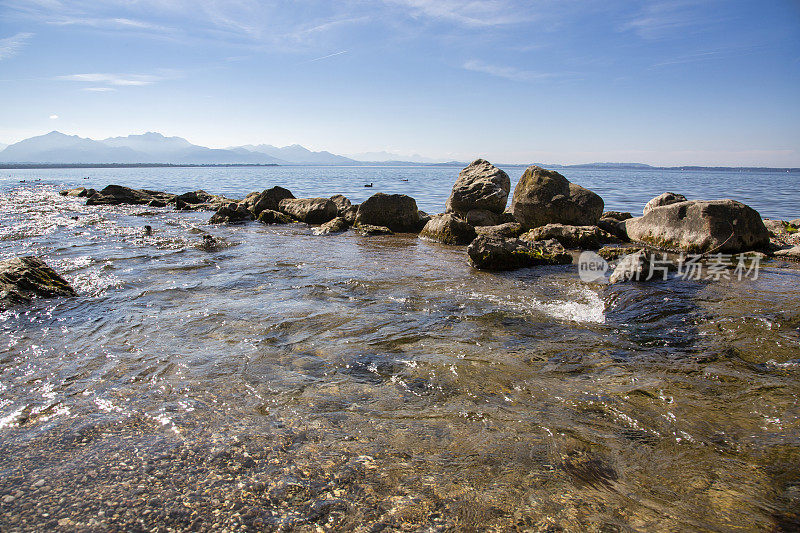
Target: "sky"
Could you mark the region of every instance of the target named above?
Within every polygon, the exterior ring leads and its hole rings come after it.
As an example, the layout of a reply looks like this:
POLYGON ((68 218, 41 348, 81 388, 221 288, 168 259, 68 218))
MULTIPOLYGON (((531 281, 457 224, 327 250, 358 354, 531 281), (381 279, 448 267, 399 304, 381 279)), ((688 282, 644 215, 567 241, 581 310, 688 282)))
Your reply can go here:
POLYGON ((800 0, 665 0, 643 1, 595 0, 340 0, 336 1, 166 0, 0 0, 0 143, 8 144, 53 130, 97 139, 153 131, 183 137, 196 144, 217 147, 264 143, 282 146, 296 143, 341 154, 381 151, 461 161, 482 157, 498 163, 540 163, 637 162, 660 165, 800 166, 800 0))

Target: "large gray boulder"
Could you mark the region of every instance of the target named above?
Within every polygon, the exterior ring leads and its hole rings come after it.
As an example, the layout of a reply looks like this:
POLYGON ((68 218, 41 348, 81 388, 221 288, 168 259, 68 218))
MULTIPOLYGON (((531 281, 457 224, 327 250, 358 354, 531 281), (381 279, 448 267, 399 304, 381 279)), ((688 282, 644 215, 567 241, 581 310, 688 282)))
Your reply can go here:
POLYGON ((670 192, 666 192, 650 200, 643 208, 643 214, 646 214, 654 208, 687 201, 686 197, 680 194, 670 192))
POLYGON ((604 203, 600 196, 589 190, 572 183, 559 173, 531 165, 524 173, 515 189, 511 205, 511 212, 516 220, 526 228, 532 228, 552 223, 581 226, 596 225, 603 211, 604 203))
POLYGON ((209 224, 226 224, 250 221, 254 219, 253 213, 243 206, 235 202, 231 202, 219 208, 209 221, 209 224))
POLYGON ((425 225, 419 236, 424 239, 451 245, 466 245, 473 241, 476 237, 476 232, 474 228, 466 222, 449 213, 432 217, 425 225))
POLYGON ((309 198, 307 199, 284 199, 279 202, 278 210, 302 222, 309 224, 323 224, 337 217, 338 211, 336 206, 329 198, 309 198))
POLYGON ((87 198, 87 205, 119 205, 123 204, 140 205, 146 205, 154 202, 165 205, 174 199, 176 195, 158 191, 144 190, 139 190, 117 185, 108 185, 108 186, 92 195, 87 198))
POLYGON ((769 244, 769 234, 758 212, 746 205, 730 199, 710 201, 687 201, 665 205, 651 209, 644 216, 625 220, 626 233, 631 240, 659 248, 691 253, 705 253, 709 252, 734 253, 762 248, 769 244))
POLYGON ((618 243, 620 240, 611 234, 596 226, 575 226, 559 224, 549 224, 532 229, 520 237, 524 240, 535 241, 542 241, 552 239, 556 240, 567 248, 580 249, 589 249, 593 250, 598 249, 605 244, 614 243, 618 243))
POLYGON ((264 224, 288 224, 294 221, 290 216, 280 212, 268 209, 265 209, 258 214, 257 220, 264 224))
POLYGON ((453 187, 451 194, 446 203, 446 212, 453 212, 465 218, 467 213, 474 210, 488 211, 499 215, 504 211, 510 191, 510 179, 505 172, 483 159, 477 159, 461 171, 453 187))
POLYGON ((267 210, 278 211, 280 202, 285 199, 295 199, 294 195, 287 189, 277 186, 264 190, 259 193, 250 193, 241 203, 244 207, 249 209, 257 218, 262 211, 267 210))
POLYGON ((473 265, 478 269, 495 271, 510 270, 541 265, 551 265, 568 264, 572 263, 572 257, 559 243, 552 241, 533 243, 517 238, 504 239, 493 235, 480 235, 468 246, 467 251, 473 265))
POLYGON ((518 222, 507 222, 507 223, 491 226, 480 226, 475 228, 475 231, 480 235, 494 236, 500 238, 510 238, 519 237, 524 231, 523 227, 518 222))
POLYGON ((26 302, 36 297, 74 296, 76 292, 68 283, 41 259, 36 257, 19 257, 0 261, 0 312, 13 306, 26 302))
POLYGON ((314 229, 313 232, 316 235, 327 235, 335 233, 340 233, 346 231, 350 225, 343 217, 337 217, 329 221, 314 229))
POLYGON ((399 194, 393 194, 377 193, 359 205, 354 225, 363 225, 384 226, 395 232, 411 232, 415 233, 422 230, 420 214, 415 200, 410 196, 399 194))

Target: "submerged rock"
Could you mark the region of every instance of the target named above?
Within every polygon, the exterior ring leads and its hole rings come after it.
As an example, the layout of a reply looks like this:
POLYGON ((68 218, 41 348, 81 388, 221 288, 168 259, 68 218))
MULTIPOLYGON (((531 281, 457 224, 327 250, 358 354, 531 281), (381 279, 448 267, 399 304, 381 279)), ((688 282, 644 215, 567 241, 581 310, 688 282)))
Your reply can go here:
POLYGON ((278 206, 278 210, 290 216, 295 219, 308 224, 322 224, 331 220, 337 216, 338 211, 336 206, 329 198, 308 198, 304 199, 284 199, 279 202, 278 206))
POLYGON ((383 226, 379 226, 366 224, 360 224, 355 226, 354 225, 354 230, 358 233, 365 236, 388 235, 392 235, 395 233, 387 227, 383 226))
POLYGON ((365 200, 358 208, 355 224, 360 225, 384 226, 395 232, 418 232, 422 229, 420 225, 421 219, 416 202, 412 197, 401 194, 392 194, 378 193, 365 200))
MULTIPOLYGON (((470 211, 483 211, 499 215, 504 211, 510 191, 510 179, 505 172, 483 159, 477 159, 461 171, 453 187, 451 194, 446 203, 446 212, 453 212, 465 218, 470 211)), ((477 225, 495 225, 497 221, 484 224, 474 224, 477 225)))
POLYGON ((540 241, 554 239, 567 248, 588 249, 597 249, 606 244, 619 242, 618 238, 596 226, 575 226, 559 224, 547 224, 547 225, 535 228, 520 237, 524 240, 533 241, 540 241))
POLYGON ((552 223, 581 226, 596 225, 603 211, 604 203, 600 196, 589 190, 572 183, 559 173, 531 165, 524 173, 515 189, 511 205, 511 212, 516 220, 526 228, 532 228, 552 223))
POLYGON ((219 208, 217 212, 213 215, 209 221, 209 224, 236 223, 254 220, 253 214, 246 208, 234 202, 228 204, 219 208))
POLYGON ((547 241, 531 243, 518 238, 506 239, 485 235, 479 235, 469 246, 467 250, 473 265, 478 269, 495 271, 510 270, 541 265, 551 265, 570 264, 573 258, 557 241, 547 241))
POLYGON ((265 209, 258 214, 257 220, 262 223, 267 224, 288 224, 294 221, 291 217, 283 213, 269 209, 265 209))
POLYGON ((647 202, 643 209, 643 214, 646 214, 654 208, 687 201, 687 199, 684 195, 668 192, 666 192, 654 198, 647 202))
POLYGON ((88 189, 84 187, 79 187, 72 189, 64 190, 60 191, 60 195, 64 196, 73 197, 86 197, 96 193, 95 189, 88 189))
POLYGON ((651 209, 644 216, 625 220, 627 234, 631 240, 664 249, 694 253, 718 252, 723 253, 734 253, 762 248, 769 244, 769 234, 758 212, 746 205, 731 199, 710 201, 687 201, 665 205, 651 209))
POLYGON ((257 217, 265 210, 279 211, 279 205, 282 200, 295 198, 293 194, 287 189, 276 186, 258 193, 258 192, 251 193, 240 203, 248 209, 257 217))
POLYGON ((317 235, 325 235, 334 233, 338 233, 346 231, 350 225, 343 217, 337 217, 314 229, 313 233, 317 235))
POLYGON ((74 296, 76 293, 72 287, 40 258, 32 256, 28 257, 19 257, 0 261, 0 310, 4 310, 18 304, 26 302, 36 297, 74 296))
POLYGON ((432 217, 425 225, 419 236, 425 239, 446 244, 455 245, 466 245, 473 241, 476 237, 475 229, 471 225, 451 214, 443 214, 432 217))
POLYGON ((158 191, 143 190, 139 190, 117 185, 110 185, 88 197, 87 201, 87 205, 119 205, 123 204, 138 205, 146 205, 155 200, 166 204, 174 199, 176 195, 158 191))
POLYGON ((639 250, 639 251, 626 255, 620 260, 610 277, 609 282, 613 284, 622 282, 633 281, 646 281, 649 279, 663 279, 663 272, 659 277, 658 273, 652 271, 653 262, 651 254, 645 250, 639 250))

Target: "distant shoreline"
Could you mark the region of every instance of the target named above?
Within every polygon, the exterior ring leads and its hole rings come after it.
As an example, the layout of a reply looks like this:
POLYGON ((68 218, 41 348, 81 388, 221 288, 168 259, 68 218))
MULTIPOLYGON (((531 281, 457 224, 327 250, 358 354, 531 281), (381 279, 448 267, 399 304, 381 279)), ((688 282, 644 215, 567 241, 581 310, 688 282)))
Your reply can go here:
MULTIPOLYGON (((0 163, 0 170, 53 169, 131 168, 226 168, 245 167, 249 168, 270 167, 328 167, 335 168, 358 167, 388 167, 392 166, 421 167, 463 167, 469 164, 465 162, 423 163, 392 161, 388 162, 361 162, 354 164, 285 164, 268 163, 260 164, 236 163, 214 164, 181 164, 159 163, 0 163)), ((542 167, 556 169, 617 170, 658 170, 681 171, 713 171, 736 172, 775 172, 800 173, 800 168, 788 167, 779 168, 767 167, 732 167, 718 166, 710 167, 690 165, 682 166, 663 167, 637 164, 623 164, 601 164, 551 165, 537 164, 542 167)), ((523 164, 499 164, 498 167, 514 167, 525 168, 531 165, 523 164)))

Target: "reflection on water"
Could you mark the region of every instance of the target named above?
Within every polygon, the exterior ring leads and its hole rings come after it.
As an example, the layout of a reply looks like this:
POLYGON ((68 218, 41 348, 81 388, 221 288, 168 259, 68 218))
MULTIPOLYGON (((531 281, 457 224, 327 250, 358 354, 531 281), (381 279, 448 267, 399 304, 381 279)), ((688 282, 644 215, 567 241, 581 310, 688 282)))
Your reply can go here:
POLYGON ((186 529, 383 528, 582 530, 792 530, 800 525, 800 411, 798 407, 800 352, 800 269, 768 266, 757 280, 694 283, 675 280, 612 286, 582 284, 573 267, 546 267, 496 275, 472 270, 464 249, 428 243, 413 236, 363 237, 352 233, 315 237, 306 225, 213 227, 204 224, 209 215, 157 209, 85 207, 80 200, 59 197, 52 187, 16 188, 1 198, 0 255, 42 254, 77 287, 79 298, 40 301, 0 314, 0 528, 186 529), (205 232, 227 245, 208 253, 196 246, 205 232))

